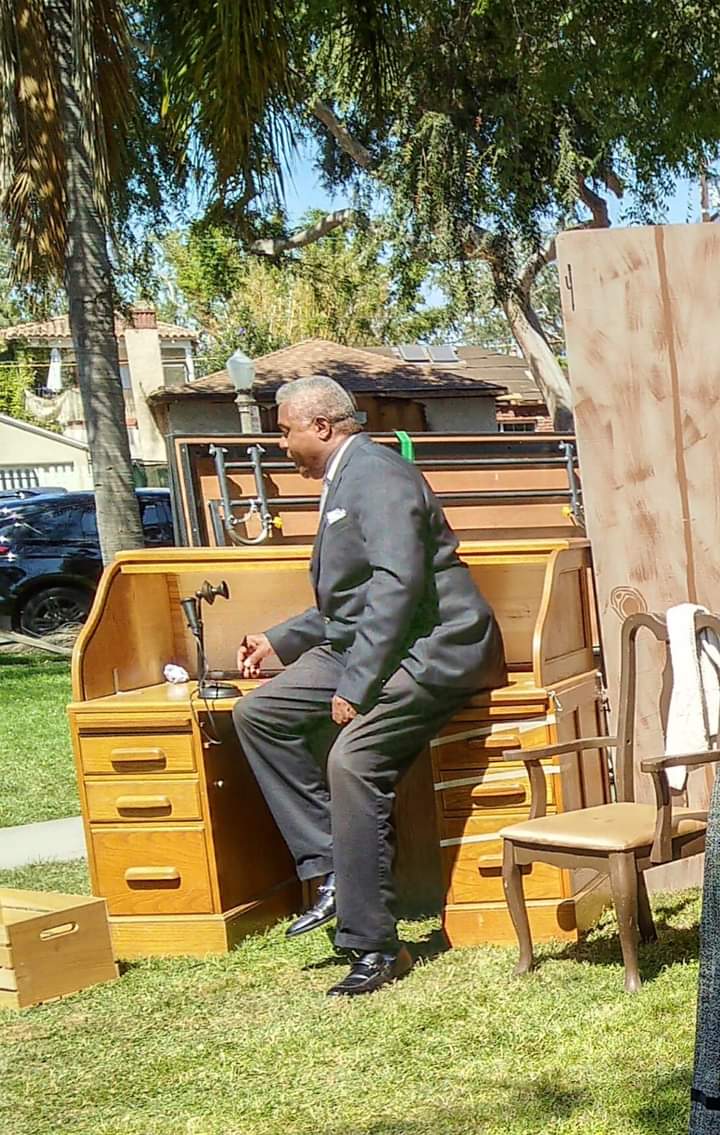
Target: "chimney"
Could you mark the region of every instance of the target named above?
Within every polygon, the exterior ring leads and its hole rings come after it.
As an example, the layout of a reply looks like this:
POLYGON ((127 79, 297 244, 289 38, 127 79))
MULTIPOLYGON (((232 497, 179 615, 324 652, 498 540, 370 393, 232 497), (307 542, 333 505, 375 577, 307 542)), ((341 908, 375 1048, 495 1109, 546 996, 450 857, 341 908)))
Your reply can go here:
POLYGON ((136 330, 153 330, 157 328, 157 321, 156 312, 153 306, 148 303, 139 303, 133 305, 130 312, 130 320, 132 328, 136 330))

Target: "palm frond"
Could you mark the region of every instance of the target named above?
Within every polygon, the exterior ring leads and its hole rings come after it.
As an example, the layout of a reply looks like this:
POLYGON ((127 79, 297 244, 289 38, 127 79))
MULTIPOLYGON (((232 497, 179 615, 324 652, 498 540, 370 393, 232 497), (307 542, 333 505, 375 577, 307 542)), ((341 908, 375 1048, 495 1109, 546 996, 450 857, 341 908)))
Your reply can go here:
POLYGON ((66 147, 80 143, 92 175, 95 206, 102 217, 108 221, 110 188, 128 175, 126 140, 136 111, 128 33, 122 0, 70 0, 54 14, 68 33, 73 90, 77 95, 78 123, 63 115, 58 65, 62 47, 55 41, 59 24, 51 21, 44 0, 0 0, 0 210, 5 216, 14 253, 13 266, 16 278, 35 282, 63 276, 67 236, 66 147))
POLYGON ((192 149, 194 143, 201 160, 212 162, 214 179, 222 190, 234 180, 263 182, 271 178, 284 147, 285 115, 292 101, 293 80, 288 67, 290 29, 286 3, 270 0, 179 0, 171 5, 159 5, 154 39, 164 74, 164 117, 180 148, 192 149))
POLYGON ((13 0, 0 0, 0 195, 5 193, 12 180, 13 162, 18 126, 18 114, 16 94, 15 16, 13 0))
POLYGON ((2 34, 0 41, 4 118, 7 106, 10 120, 0 133, 4 179, 0 191, 0 207, 6 216, 10 240, 14 250, 14 275, 23 280, 39 280, 62 273, 66 235, 64 169, 62 137, 59 117, 54 57, 43 16, 42 4, 35 0, 4 0, 2 34))
POLYGON ((127 174, 128 154, 125 141, 132 128, 137 109, 133 82, 129 33, 121 0, 72 0, 71 10, 73 37, 74 84, 82 117, 82 144, 93 169, 95 205, 101 216, 108 220, 110 186, 127 174))

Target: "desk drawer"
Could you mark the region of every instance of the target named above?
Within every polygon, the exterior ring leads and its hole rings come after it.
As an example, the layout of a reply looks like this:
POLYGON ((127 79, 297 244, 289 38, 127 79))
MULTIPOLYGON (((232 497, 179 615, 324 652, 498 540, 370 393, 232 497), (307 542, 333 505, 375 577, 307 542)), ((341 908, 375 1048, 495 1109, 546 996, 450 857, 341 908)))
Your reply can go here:
POLYGON ((166 914, 198 914, 211 913, 213 909, 209 870, 206 854, 205 833, 203 827, 127 826, 120 828, 90 828, 99 892, 107 900, 109 913, 115 915, 166 914))
POLYGON ((138 733, 128 734, 80 734, 79 743, 82 766, 85 774, 146 774, 174 772, 190 772, 196 770, 191 733, 138 733))
MULTIPOLYGON (((455 903, 503 901, 502 870, 503 841, 497 835, 498 831, 519 818, 511 813, 502 815, 473 817, 445 821, 441 835, 441 852, 444 882, 447 892, 447 901, 455 903)), ((542 864, 536 864, 530 873, 524 876, 525 897, 536 899, 563 896, 562 874, 559 869, 542 864)))
MULTIPOLYGON (((465 844, 443 848, 443 872, 447 890, 447 901, 453 903, 495 902, 505 900, 502 879, 502 839, 485 843, 465 844)), ((527 899, 559 898, 563 896, 562 872, 557 868, 537 862, 523 878, 524 892, 527 899)))
POLYGON ((537 726, 530 722, 519 725, 515 723, 490 722, 485 718, 476 722, 458 721, 446 726, 431 744, 434 766, 439 769, 454 769, 473 768, 484 763, 499 759, 503 750, 526 749, 550 743, 550 734, 544 718, 537 726))
POLYGON ((174 779, 126 780, 113 777, 100 780, 88 780, 85 785, 88 815, 91 822, 150 821, 154 820, 189 821, 202 819, 202 813, 198 779, 174 779))
MULTIPOLYGON (((524 815, 528 814, 531 798, 531 788, 525 765, 520 763, 499 762, 474 769, 462 769, 462 776, 454 777, 446 772, 441 781, 436 782, 435 789, 439 796, 443 813, 447 815, 468 815, 478 812, 511 812, 518 810, 524 815)), ((554 788, 559 768, 548 763, 545 767, 547 805, 555 804, 554 788)))

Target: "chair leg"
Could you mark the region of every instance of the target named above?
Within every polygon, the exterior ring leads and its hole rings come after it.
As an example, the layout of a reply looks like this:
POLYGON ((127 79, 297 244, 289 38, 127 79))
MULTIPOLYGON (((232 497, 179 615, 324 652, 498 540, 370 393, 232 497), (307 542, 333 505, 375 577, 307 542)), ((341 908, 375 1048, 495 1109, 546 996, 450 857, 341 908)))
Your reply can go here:
POLYGON ((658 936, 651 909, 644 873, 639 871, 637 880, 638 898, 638 914, 640 937, 641 942, 648 943, 657 941, 658 936))
POLYGON ((529 972, 534 965, 532 940, 525 901, 521 868, 515 861, 513 843, 505 838, 503 853, 503 887, 511 919, 518 939, 519 949, 519 959, 514 971, 515 975, 521 975, 529 972))
POLYGON ((609 871, 612 894, 618 920, 620 939, 625 971, 625 991, 632 992, 639 990, 641 983, 638 967, 638 873, 634 855, 630 853, 618 853, 609 855, 609 871))

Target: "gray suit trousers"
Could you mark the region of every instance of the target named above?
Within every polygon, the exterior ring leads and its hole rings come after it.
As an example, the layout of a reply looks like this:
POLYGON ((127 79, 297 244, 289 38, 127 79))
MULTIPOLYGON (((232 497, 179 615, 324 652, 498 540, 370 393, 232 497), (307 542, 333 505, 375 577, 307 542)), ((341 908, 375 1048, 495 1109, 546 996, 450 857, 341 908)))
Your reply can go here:
POLYGON ((340 730, 331 723, 331 703, 344 669, 344 655, 325 644, 309 650, 287 669, 237 702, 233 714, 240 742, 278 826, 295 860, 299 879, 310 879, 335 870, 337 887, 337 946, 365 951, 395 949, 397 944, 392 867, 394 844, 392 813, 395 785, 431 737, 471 695, 468 691, 422 687, 402 667, 388 679, 373 707, 340 730), (316 750, 317 736, 330 726, 333 739, 325 772, 316 750))

